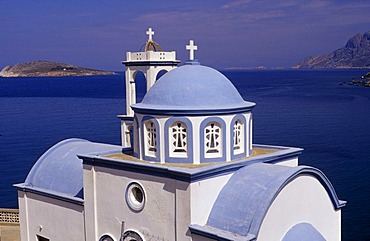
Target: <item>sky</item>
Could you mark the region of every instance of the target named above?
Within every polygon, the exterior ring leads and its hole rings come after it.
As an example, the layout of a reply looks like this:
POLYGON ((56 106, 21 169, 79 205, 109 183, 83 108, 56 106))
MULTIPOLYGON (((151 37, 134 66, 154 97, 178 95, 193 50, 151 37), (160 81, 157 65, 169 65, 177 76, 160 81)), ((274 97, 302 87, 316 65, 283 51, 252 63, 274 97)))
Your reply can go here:
POLYGON ((241 0, 158 0, 154 1, 132 0, 32 0, 0 0, 0 69, 8 65, 38 60, 46 60, 105 70, 125 71, 121 61, 125 60, 125 52, 137 52, 148 39, 146 32, 150 26, 154 31, 153 40, 160 44, 164 51, 176 50, 178 59, 184 62, 190 57, 185 48, 191 38, 198 47, 194 57, 202 64, 219 69, 239 67, 241 68, 261 66, 274 67, 289 67, 306 57, 327 53, 344 46, 349 38, 358 33, 370 31, 370 0, 241 0))

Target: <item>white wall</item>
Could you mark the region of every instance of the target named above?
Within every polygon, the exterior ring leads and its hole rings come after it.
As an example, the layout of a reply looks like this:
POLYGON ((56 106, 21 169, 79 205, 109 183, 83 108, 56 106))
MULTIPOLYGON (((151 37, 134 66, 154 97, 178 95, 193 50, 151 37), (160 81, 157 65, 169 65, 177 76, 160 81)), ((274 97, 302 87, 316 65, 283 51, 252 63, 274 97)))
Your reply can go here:
POLYGON ((84 168, 85 198, 86 221, 90 223, 87 227, 87 240, 98 240, 103 234, 110 234, 115 240, 119 240, 121 232, 121 222, 124 221, 125 230, 129 229, 139 231, 147 241, 154 237, 171 241, 175 240, 182 241, 187 241, 191 240, 187 233, 190 220, 189 209, 189 185, 183 182, 163 177, 158 177, 136 173, 99 167, 92 168, 85 165, 84 168), (140 183, 144 189, 146 196, 145 208, 139 212, 132 211, 126 202, 125 196, 127 185, 133 181, 140 183))
POLYGON ((298 157, 294 158, 293 158, 277 163, 276 164, 276 165, 280 165, 285 166, 294 167, 298 166, 298 157))
POLYGON ((233 173, 225 175, 216 177, 210 179, 202 180, 197 182, 191 183, 191 189, 190 193, 191 197, 191 224, 197 224, 201 226, 206 224, 207 221, 212 208, 220 192, 224 186, 229 180, 233 173))
POLYGON ((257 239, 257 241, 262 241, 281 240, 289 229, 298 223, 305 222, 309 223, 328 241, 337 241, 341 239, 341 211, 335 211, 328 195, 324 188, 317 179, 311 176, 302 176, 304 175, 298 177, 288 184, 285 187, 276 198, 269 209, 262 223, 257 239))
POLYGON ((84 227, 83 206, 35 194, 28 192, 18 191, 18 198, 20 211, 21 233, 21 241, 36 240, 36 234, 54 241, 62 241, 66 240, 75 241, 81 241, 85 240, 84 233, 84 227))

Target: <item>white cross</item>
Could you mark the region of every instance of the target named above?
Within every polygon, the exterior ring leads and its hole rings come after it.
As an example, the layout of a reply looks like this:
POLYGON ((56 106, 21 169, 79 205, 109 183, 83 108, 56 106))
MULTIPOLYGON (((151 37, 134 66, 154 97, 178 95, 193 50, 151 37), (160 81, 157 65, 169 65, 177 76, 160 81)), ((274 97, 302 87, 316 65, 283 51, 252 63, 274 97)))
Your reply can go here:
POLYGON ((197 46, 195 44, 194 46, 194 41, 192 40, 191 39, 189 45, 186 45, 186 50, 190 50, 190 60, 194 60, 194 51, 197 50, 197 46))
POLYGON ((152 28, 149 28, 147 32, 146 30, 146 34, 149 36, 149 40, 152 40, 152 36, 154 35, 154 31, 152 31, 152 28))

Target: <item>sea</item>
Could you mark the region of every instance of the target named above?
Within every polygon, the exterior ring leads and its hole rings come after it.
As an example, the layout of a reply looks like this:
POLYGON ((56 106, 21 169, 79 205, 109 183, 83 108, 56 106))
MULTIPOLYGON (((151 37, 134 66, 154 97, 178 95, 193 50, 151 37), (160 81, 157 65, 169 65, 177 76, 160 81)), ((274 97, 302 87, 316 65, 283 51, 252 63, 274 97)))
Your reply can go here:
MULTIPOLYGON (((364 70, 234 70, 221 72, 231 80, 245 100, 255 102, 257 106, 253 109, 254 119, 254 143, 297 147, 304 148, 303 153, 300 157, 300 164, 313 166, 322 170, 332 183, 340 199, 349 202, 342 210, 342 240, 370 240, 370 155, 370 88, 343 84, 354 79, 359 79, 368 71, 364 70)), ((23 182, 31 168, 40 156, 55 143, 67 138, 81 138, 97 142, 120 144, 120 122, 116 115, 125 114, 125 97, 124 72, 113 76, 74 77, 0 78, 0 208, 17 208, 17 192, 11 185, 23 182)), ((139 101, 145 95, 145 79, 141 76, 137 76, 137 93, 139 101)))

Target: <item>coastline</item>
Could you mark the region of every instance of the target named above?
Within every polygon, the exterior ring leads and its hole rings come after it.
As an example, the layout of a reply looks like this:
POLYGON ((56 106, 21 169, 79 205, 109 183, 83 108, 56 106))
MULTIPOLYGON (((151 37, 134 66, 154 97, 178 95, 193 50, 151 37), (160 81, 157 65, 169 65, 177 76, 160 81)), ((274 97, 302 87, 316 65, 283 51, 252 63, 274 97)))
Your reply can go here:
POLYGON ((13 66, 7 66, 3 68, 0 72, 0 77, 53 77, 76 76, 98 76, 111 75, 115 75, 118 73, 111 71, 107 71, 85 68, 69 64, 54 62, 40 60, 26 63, 17 64, 13 66))

